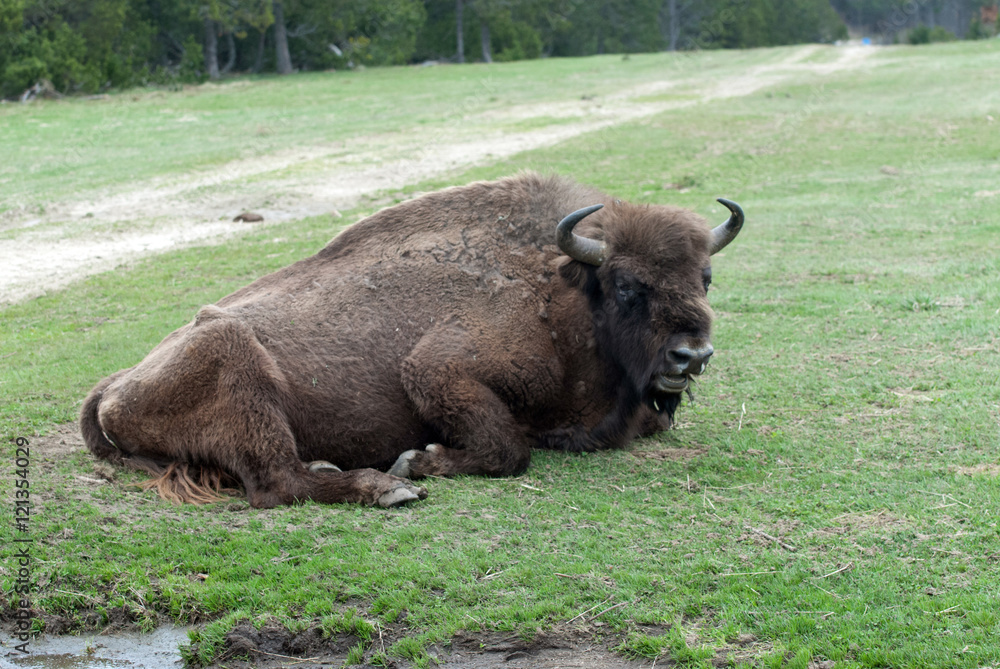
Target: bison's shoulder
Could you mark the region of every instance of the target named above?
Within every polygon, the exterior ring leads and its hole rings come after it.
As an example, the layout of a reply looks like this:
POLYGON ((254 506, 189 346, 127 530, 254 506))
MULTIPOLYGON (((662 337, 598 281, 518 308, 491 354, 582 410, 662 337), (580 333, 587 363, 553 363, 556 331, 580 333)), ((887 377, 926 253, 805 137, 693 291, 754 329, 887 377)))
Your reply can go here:
POLYGON ((555 243, 554 231, 557 223, 569 210, 604 200, 604 196, 562 177, 545 176, 529 172, 491 182, 479 182, 426 195, 380 211, 347 228, 330 242, 318 255, 328 260, 357 256, 369 258, 402 257, 419 253, 453 252, 460 246, 482 254, 499 247, 517 252, 531 248, 537 250, 555 243))

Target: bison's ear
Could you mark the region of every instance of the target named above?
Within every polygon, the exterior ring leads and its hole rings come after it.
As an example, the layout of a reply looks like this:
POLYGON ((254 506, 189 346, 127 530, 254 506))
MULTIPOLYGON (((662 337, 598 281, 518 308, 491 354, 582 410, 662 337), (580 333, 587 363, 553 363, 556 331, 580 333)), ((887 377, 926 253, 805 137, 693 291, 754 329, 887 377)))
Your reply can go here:
POLYGON ((569 285, 582 291, 588 293, 596 287, 598 283, 596 275, 596 267, 573 259, 567 256, 562 256, 557 261, 557 269, 560 275, 569 285))

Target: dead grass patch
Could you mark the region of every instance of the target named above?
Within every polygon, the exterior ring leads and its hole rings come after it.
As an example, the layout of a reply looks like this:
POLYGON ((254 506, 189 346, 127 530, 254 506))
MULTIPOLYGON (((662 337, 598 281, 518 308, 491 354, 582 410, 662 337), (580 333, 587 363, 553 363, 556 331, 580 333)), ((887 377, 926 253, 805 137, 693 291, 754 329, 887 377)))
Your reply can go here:
POLYGON ((774 647, 772 643, 758 640, 753 634, 742 634, 735 639, 716 649, 714 657, 711 662, 714 667, 733 667, 741 665, 753 665, 755 659, 774 653, 774 647))
POLYGON ((908 524, 906 520, 893 515, 886 510, 881 510, 875 513, 864 512, 845 514, 832 519, 832 524, 809 532, 807 536, 820 538, 856 536, 874 530, 882 530, 886 528, 904 526, 908 524))
POLYGON ((950 469, 955 473, 970 476, 977 476, 996 477, 1000 476, 1000 464, 992 463, 984 463, 971 466, 956 466, 950 469))
POLYGON ((665 461, 685 461, 704 456, 708 453, 708 448, 663 448, 665 449, 635 451, 631 451, 630 455, 639 459, 645 459, 665 461))

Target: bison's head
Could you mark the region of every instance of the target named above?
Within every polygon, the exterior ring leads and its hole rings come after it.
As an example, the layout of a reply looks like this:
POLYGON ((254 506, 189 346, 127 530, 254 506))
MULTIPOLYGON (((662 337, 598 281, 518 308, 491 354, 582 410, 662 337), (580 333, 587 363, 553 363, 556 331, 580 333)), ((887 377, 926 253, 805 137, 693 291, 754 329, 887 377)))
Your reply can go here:
POLYGON ((714 351, 710 341, 712 313, 706 296, 711 279, 710 256, 723 248, 736 237, 743 223, 743 212, 736 203, 719 199, 732 213, 727 221, 711 231, 699 216, 686 210, 662 206, 640 206, 615 202, 601 216, 599 228, 591 226, 593 238, 572 232, 577 223, 604 205, 595 205, 570 214, 557 227, 557 239, 560 249, 575 261, 562 266, 561 274, 582 289, 589 298, 597 340, 602 353, 620 373, 631 404, 643 403, 658 414, 672 415, 692 377, 702 373, 714 351))

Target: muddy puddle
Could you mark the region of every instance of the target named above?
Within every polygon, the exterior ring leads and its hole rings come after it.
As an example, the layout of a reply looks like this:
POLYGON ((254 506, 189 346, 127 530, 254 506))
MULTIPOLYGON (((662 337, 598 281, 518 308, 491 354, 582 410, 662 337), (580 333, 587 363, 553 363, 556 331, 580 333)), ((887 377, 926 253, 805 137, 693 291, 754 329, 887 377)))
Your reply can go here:
MULTIPOLYGON (((435 665, 443 669, 653 669, 657 660, 624 658, 612 650, 617 641, 597 635, 594 628, 584 629, 566 629, 540 634, 530 642, 508 634, 486 632, 473 634, 461 632, 444 644, 428 646, 427 650, 435 665)), ((13 648, 20 642, 0 638, 0 669, 44 668, 49 669, 183 669, 184 665, 178 648, 188 643, 187 627, 163 627, 150 634, 130 634, 66 636, 42 636, 28 643, 29 655, 22 655, 13 648)), ((268 624, 259 629, 245 623, 236 626, 227 636, 213 667, 233 669, 315 669, 344 666, 350 649, 359 644, 360 638, 342 634, 326 637, 317 626, 301 632, 291 632, 280 625, 268 624)), ((391 635, 373 642, 365 653, 364 664, 370 667, 375 654, 395 642, 391 635)), ((399 669, 415 669, 415 663, 395 657, 387 666, 399 669)))
POLYGON ((56 669, 180 669, 183 665, 178 646, 188 643, 187 628, 167 626, 159 628, 151 634, 124 634, 106 635, 52 636, 44 635, 28 642, 29 655, 24 655, 13 648, 18 643, 5 638, 0 646, 0 669, 22 669, 33 668, 56 669))

